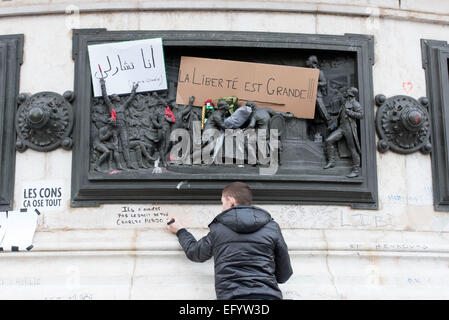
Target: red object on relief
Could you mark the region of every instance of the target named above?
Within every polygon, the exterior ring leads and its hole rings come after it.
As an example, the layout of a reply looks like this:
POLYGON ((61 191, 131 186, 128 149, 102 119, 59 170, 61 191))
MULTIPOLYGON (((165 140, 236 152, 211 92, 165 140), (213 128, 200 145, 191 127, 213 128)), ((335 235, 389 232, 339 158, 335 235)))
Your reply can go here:
POLYGON ((165 109, 165 112, 166 118, 170 119, 174 124, 176 121, 175 117, 171 109, 167 106, 165 109))
POLYGON ((116 113, 115 109, 112 109, 111 112, 111 116, 114 120, 116 123, 116 113))
POLYGON ((207 105, 209 102, 210 105, 214 107, 213 101, 210 99, 206 100, 204 103, 204 105, 207 105))

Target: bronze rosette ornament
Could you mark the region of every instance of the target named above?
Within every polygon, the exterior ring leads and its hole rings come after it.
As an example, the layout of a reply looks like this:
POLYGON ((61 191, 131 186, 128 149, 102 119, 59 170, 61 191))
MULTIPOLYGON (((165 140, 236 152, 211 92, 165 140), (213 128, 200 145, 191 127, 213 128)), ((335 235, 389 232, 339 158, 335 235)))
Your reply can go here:
POLYGON ((16 149, 21 152, 25 151, 28 148, 38 151, 52 151, 60 146, 69 151, 72 147, 72 140, 71 135, 74 121, 73 110, 71 103, 74 99, 74 95, 72 91, 67 91, 62 95, 52 92, 41 92, 30 96, 26 94, 20 94, 18 98, 19 106, 15 121, 17 136, 16 149))
POLYGON ((385 153, 388 149, 401 154, 409 154, 418 151, 418 150, 424 154, 430 154, 432 147, 430 141, 430 123, 428 109, 429 102, 427 98, 423 97, 417 100, 408 96, 399 95, 388 98, 380 94, 375 97, 375 102, 378 107, 376 118, 376 129, 379 139, 377 146, 379 152, 385 153))

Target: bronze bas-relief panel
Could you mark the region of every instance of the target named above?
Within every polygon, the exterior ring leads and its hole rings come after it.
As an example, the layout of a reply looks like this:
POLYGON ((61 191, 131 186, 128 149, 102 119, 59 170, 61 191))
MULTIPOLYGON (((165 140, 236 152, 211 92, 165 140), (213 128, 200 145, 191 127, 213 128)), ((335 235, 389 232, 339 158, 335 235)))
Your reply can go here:
POLYGON ((15 138, 14 121, 17 105, 17 96, 19 92, 19 79, 20 65, 22 64, 23 48, 23 35, 0 35, 0 210, 13 210, 13 204, 14 183, 15 171, 15 138))
MULTIPOLYGON (((377 209, 377 176, 376 171, 373 114, 372 73, 373 55, 372 36, 356 35, 334 36, 241 32, 213 32, 135 31, 111 32, 101 29, 74 30, 75 90, 75 119, 72 176, 72 206, 87 206, 105 203, 154 201, 161 202, 219 202, 221 189, 230 181, 243 180, 253 187, 255 202, 288 202, 310 204, 340 204, 373 209, 377 209), (201 120, 202 108, 176 105, 175 101, 180 56, 191 56, 305 67, 311 67, 315 63, 323 76, 315 119, 298 119, 289 114, 277 113, 265 106, 251 105, 251 112, 247 121, 232 132, 235 136, 263 128, 278 128, 278 135, 264 147, 267 155, 275 154, 278 161, 276 170, 267 174, 262 171, 271 165, 260 162, 257 154, 255 163, 250 161, 250 147, 245 145, 241 159, 229 159, 227 152, 231 147, 222 142, 224 153, 219 155, 212 164, 195 158, 194 120, 201 120), (169 89, 155 93, 139 93, 116 97, 104 92, 103 98, 93 98, 87 51, 87 45, 92 44, 160 37, 164 39, 164 49, 169 89), (170 134, 176 129, 188 130, 192 149, 181 161, 172 161, 170 134), (112 121, 110 113, 112 106, 120 106, 112 121), (167 105, 176 121, 172 122, 167 117, 167 105)), ((228 101, 216 107, 205 125, 220 130, 223 121, 230 117, 229 106, 232 102, 228 101)), ((203 140, 200 153, 212 142, 203 140)), ((215 147, 209 147, 212 155, 215 147)))
POLYGON ((449 45, 444 41, 440 41, 421 39, 422 63, 425 71, 427 95, 430 107, 429 111, 431 126, 431 138, 432 150, 431 155, 433 198, 434 208, 438 211, 449 211, 449 140, 448 138, 449 132, 449 45))

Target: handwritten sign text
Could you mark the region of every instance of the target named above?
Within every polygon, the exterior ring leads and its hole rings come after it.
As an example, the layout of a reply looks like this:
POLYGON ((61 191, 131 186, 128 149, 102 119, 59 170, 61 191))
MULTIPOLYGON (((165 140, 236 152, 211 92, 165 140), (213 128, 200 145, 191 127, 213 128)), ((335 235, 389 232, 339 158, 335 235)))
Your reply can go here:
POLYGON ((155 39, 149 39, 93 45, 89 45, 88 48, 93 87, 95 98, 102 95, 99 79, 104 78, 108 94, 129 94, 135 82, 139 84, 137 92, 163 90, 167 89, 167 85, 162 40, 160 37, 155 39))
POLYGON ((267 64, 189 57, 182 56, 180 65, 176 103, 187 105, 190 97, 194 95, 196 105, 201 106, 208 99, 216 100, 222 97, 237 96, 242 102, 251 100, 262 107, 268 107, 283 112, 289 112, 300 118, 314 118, 319 71, 318 69, 267 64))

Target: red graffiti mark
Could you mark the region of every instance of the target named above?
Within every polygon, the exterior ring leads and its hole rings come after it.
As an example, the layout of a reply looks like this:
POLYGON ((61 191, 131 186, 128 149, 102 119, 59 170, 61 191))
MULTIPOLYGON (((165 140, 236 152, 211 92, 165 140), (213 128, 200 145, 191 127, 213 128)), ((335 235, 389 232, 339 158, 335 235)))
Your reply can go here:
POLYGON ((111 116, 113 119, 115 123, 116 121, 116 113, 115 109, 112 109, 111 112, 111 116))
POLYGON ((418 114, 414 116, 414 118, 415 124, 416 124, 420 123, 421 119, 421 115, 418 114))
POLYGON ((404 81, 402 85, 404 90, 407 94, 410 94, 413 88, 413 85, 411 81, 404 81))
POLYGON ((176 121, 175 117, 171 109, 167 106, 166 105, 165 111, 165 115, 167 119, 172 121, 174 124, 176 121))

